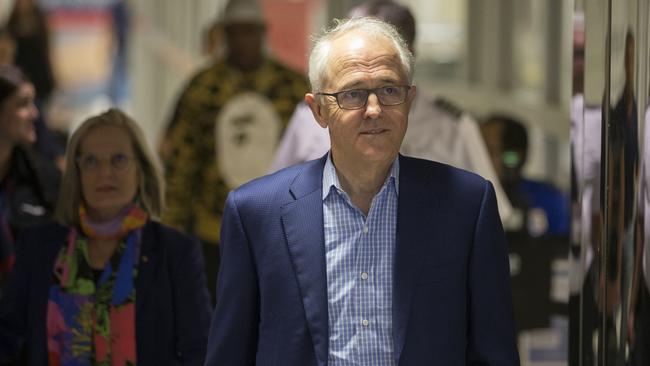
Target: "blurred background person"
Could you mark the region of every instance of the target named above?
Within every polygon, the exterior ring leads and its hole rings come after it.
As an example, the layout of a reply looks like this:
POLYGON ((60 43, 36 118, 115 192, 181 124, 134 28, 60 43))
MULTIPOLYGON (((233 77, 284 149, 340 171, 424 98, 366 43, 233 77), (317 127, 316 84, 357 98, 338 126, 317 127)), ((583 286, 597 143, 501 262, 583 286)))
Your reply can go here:
POLYGON ((585 15, 579 11, 574 14, 573 27, 572 93, 570 107, 571 126, 570 135, 571 142, 572 182, 573 207, 572 218, 572 242, 570 258, 572 264, 570 284, 569 317, 572 319, 569 324, 569 343, 580 347, 570 347, 568 361, 570 365, 578 364, 581 357, 584 365, 594 364, 595 357, 592 336, 580 336, 582 334, 592 335, 599 325, 594 322, 573 321, 581 316, 587 319, 599 318, 593 281, 598 264, 594 260, 594 255, 600 242, 602 227, 600 216, 601 185, 602 143, 601 135, 602 125, 602 110, 600 105, 585 100, 586 62, 585 46, 586 40, 585 15))
POLYGON ((15 358, 23 347, 31 365, 109 364, 114 365, 202 365, 205 352, 207 329, 210 319, 209 297, 203 272, 203 261, 198 243, 184 235, 155 221, 163 207, 163 183, 151 152, 146 145, 143 134, 135 122, 119 110, 113 109, 88 119, 71 135, 57 212, 58 223, 49 224, 25 232, 20 241, 16 264, 7 286, 7 293, 0 303, 0 363, 6 363, 15 358))
POLYGON ((5 279, 13 264, 16 238, 28 226, 43 222, 53 214, 59 185, 60 174, 54 165, 31 148, 37 139, 34 123, 38 116, 38 111, 34 103, 36 93, 34 86, 18 68, 10 65, 0 65, 0 285, 4 284, 5 279))
POLYGON ((45 16, 35 0, 16 0, 12 11, 8 21, 7 26, 14 38, 16 43, 16 51, 15 62, 17 66, 21 67, 33 82, 40 99, 47 100, 55 87, 55 82, 50 59, 50 43, 48 27, 45 16))
MULTIPOLYGON (((638 213, 636 225, 638 230, 635 238, 635 264, 632 279, 632 286, 628 318, 628 338, 634 353, 631 359, 631 365, 646 365, 650 363, 650 254, 648 247, 650 241, 650 127, 650 102, 645 107, 644 119, 645 125, 643 138, 641 142, 644 154, 640 157, 641 161, 639 180, 638 213)), ((648 97, 650 101, 650 86, 649 84, 648 97)))
POLYGON ((7 23, 7 28, 16 43, 14 64, 22 69, 34 84, 37 96, 35 100, 36 106, 40 112, 35 124, 38 138, 35 147, 45 156, 54 161, 62 168, 64 163, 65 140, 63 136, 58 136, 49 129, 46 116, 43 112, 56 86, 55 78, 53 72, 50 54, 50 34, 45 15, 35 0, 16 0, 7 23))
POLYGON ((210 62, 212 63, 216 57, 219 57, 223 47, 224 29, 218 21, 210 22, 203 30, 202 35, 202 47, 201 51, 203 56, 210 62))
MULTIPOLYGON (((494 115, 488 116, 480 126, 494 166, 500 181, 513 207, 510 224, 506 229, 506 237, 510 262, 511 285, 515 307, 515 324, 519 340, 528 340, 541 332, 552 334, 562 334, 566 326, 566 308, 558 288, 561 284, 556 273, 568 256, 568 243, 570 224, 569 196, 550 183, 529 178, 524 173, 529 154, 529 136, 526 125, 510 115, 494 115)), ((527 347, 520 345, 520 351, 525 354, 527 347)), ((567 352, 565 347, 557 352, 567 352)))
POLYGON ((126 0, 115 0, 109 8, 112 22, 113 44, 112 70, 108 82, 108 96, 113 104, 119 106, 123 106, 127 105, 130 99, 130 81, 127 62, 128 52, 129 31, 131 24, 131 15, 126 0))
POLYGON ((266 28, 260 5, 254 0, 229 0, 218 22, 224 31, 225 54, 192 78, 180 97, 163 143, 162 154, 166 161, 169 205, 164 222, 197 236, 203 243, 209 289, 214 294, 218 269, 220 224, 226 197, 230 190, 251 179, 265 174, 268 170, 279 139, 294 108, 309 89, 305 77, 289 69, 265 54, 264 43, 266 28))
POLYGON ((15 40, 12 35, 7 28, 0 28, 0 65, 13 65, 15 60, 16 46, 15 40))
MULTIPOLYGON (((510 205, 500 186, 491 164, 476 121, 449 101, 439 97, 434 97, 419 89, 409 113, 409 125, 400 152, 406 155, 445 163, 478 173, 494 183, 497 195, 501 217, 506 218, 510 211, 510 205)), ((321 157, 330 147, 329 132, 319 126, 305 103, 300 103, 294 112, 272 163, 271 172, 294 164, 321 157)), ((415 54, 416 22, 408 7, 389 0, 373 0, 363 2, 350 10, 349 17, 373 16, 392 24, 400 31, 411 51, 415 54)))
POLYGON ((522 173, 528 157, 528 133, 524 124, 514 118, 503 115, 494 115, 487 118, 480 127, 492 161, 499 179, 512 205, 522 216, 519 228, 534 237, 546 235, 557 236, 569 236, 570 216, 569 197, 551 184, 534 180, 524 177, 522 173))
MULTIPOLYGON (((607 187, 608 193, 605 197, 604 214, 597 218, 607 230, 603 250, 596 247, 594 251, 594 262, 601 264, 604 256, 607 265, 597 267, 595 273, 598 278, 593 281, 598 284, 595 293, 599 315, 605 319, 607 335, 606 350, 606 363, 619 365, 630 364, 630 355, 614 352, 620 345, 628 343, 634 347, 634 339, 626 339, 629 334, 634 338, 634 324, 627 321, 629 316, 636 317, 633 312, 639 287, 638 280, 632 276, 632 281, 628 281, 629 273, 634 272, 638 276, 642 266, 643 251, 637 240, 643 233, 634 231, 641 228, 638 221, 638 180, 640 159, 639 154, 639 120, 635 82, 635 43, 633 31, 630 27, 625 34, 622 63, 617 63, 615 67, 623 66, 624 78, 623 89, 618 96, 603 96, 603 115, 609 117, 601 132, 608 138, 608 143, 603 145, 604 160, 608 162, 601 171, 602 182, 607 187), (623 295, 632 293, 629 300, 623 295), (619 332, 625 335, 617 338, 619 332), (609 109, 608 113, 604 112, 605 107, 609 109), (634 262, 630 263, 630 258, 634 258, 634 262)), ((638 318, 642 323, 647 321, 642 318, 638 318)), ((595 243, 600 246, 599 239, 595 243)))

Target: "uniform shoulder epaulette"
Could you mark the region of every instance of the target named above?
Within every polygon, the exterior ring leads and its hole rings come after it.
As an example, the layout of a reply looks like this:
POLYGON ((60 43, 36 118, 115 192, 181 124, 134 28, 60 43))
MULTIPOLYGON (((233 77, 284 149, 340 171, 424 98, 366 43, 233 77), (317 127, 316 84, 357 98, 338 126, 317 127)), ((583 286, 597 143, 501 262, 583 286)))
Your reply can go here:
POLYGON ((448 113, 452 116, 457 119, 461 116, 463 112, 461 108, 456 104, 448 99, 439 97, 436 97, 434 101, 434 105, 448 113))

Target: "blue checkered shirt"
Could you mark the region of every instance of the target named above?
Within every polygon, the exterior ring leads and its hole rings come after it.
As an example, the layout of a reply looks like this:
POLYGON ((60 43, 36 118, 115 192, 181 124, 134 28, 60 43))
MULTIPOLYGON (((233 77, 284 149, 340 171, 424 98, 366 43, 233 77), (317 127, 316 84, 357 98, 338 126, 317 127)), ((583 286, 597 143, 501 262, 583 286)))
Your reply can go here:
POLYGON ((323 173, 323 203, 328 302, 329 348, 328 362, 329 366, 372 366, 395 365, 394 359, 392 313, 393 271, 398 196, 399 161, 395 160, 391 168, 390 173, 380 191, 373 199, 367 218, 352 202, 341 186, 329 155, 323 173))

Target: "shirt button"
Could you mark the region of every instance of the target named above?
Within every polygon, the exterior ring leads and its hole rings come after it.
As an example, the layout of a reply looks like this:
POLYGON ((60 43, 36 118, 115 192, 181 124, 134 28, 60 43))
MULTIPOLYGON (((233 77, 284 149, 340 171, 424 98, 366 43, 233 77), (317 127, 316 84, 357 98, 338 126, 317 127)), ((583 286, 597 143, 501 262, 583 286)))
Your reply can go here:
POLYGON ((363 280, 367 280, 368 278, 368 273, 364 272, 361 273, 361 277, 363 280))
POLYGON ((369 230, 367 225, 364 225, 362 231, 363 229, 363 233, 368 233, 369 230))
POLYGON ((363 319, 362 321, 362 325, 366 327, 369 325, 369 321, 367 319, 363 319))

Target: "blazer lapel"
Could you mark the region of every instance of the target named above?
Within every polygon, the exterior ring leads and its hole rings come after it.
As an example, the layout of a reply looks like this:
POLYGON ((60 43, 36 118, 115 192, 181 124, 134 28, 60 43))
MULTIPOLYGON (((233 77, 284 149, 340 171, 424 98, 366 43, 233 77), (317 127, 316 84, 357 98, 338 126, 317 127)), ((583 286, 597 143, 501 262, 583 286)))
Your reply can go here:
POLYGON ((140 252, 140 257, 138 267, 138 275, 136 279, 136 314, 140 312, 144 303, 146 300, 146 294, 151 286, 154 277, 157 260, 157 256, 153 253, 155 241, 159 239, 153 225, 153 221, 148 221, 142 230, 142 234, 140 252))
POLYGON ((292 195, 295 200, 282 207, 282 222, 284 229, 288 248, 301 293, 308 327, 311 334, 317 360, 319 365, 326 365, 328 356, 328 324, 326 271, 323 220, 322 197, 322 174, 325 158, 313 162, 296 178, 290 189, 292 195))
POLYGON ((436 228, 431 228, 431 224, 439 221, 431 216, 432 211, 436 216, 437 201, 431 194, 432 186, 426 187, 421 178, 417 176, 417 169, 413 169, 408 158, 400 157, 400 170, 397 225, 393 286, 393 337, 396 363, 399 364, 400 355, 403 349, 410 312, 412 299, 426 250, 426 243, 430 243, 433 238, 422 234, 437 232, 436 228))

